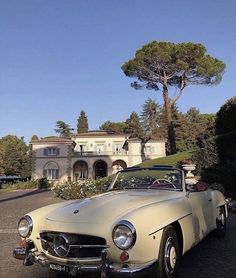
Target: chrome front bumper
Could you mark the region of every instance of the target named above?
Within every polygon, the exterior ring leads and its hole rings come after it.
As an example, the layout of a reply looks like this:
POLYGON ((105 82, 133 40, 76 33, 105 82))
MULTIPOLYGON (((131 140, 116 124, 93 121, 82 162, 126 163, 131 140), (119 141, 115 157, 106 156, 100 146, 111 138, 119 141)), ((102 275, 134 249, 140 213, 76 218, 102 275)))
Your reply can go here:
MULTIPOLYGON (((125 265, 111 263, 107 258, 107 249, 103 249, 101 256, 101 262, 97 264, 78 264, 80 265, 72 264, 67 264, 66 267, 69 270, 66 272, 73 276, 80 274, 89 273, 97 273, 101 278, 120 277, 124 278, 127 277, 149 277, 153 271, 157 268, 157 260, 152 261, 145 264, 136 265, 132 265, 124 264, 125 265)), ((65 266, 63 264, 49 260, 44 253, 37 255, 26 247, 27 248, 16 248, 13 252, 13 256, 17 259, 23 260, 23 264, 26 266, 32 265, 34 263, 38 263, 42 266, 46 267, 50 267, 51 264, 61 265, 63 269, 65 266)), ((58 270, 55 266, 54 270, 58 270)), ((53 267, 50 268, 53 269, 53 267)))

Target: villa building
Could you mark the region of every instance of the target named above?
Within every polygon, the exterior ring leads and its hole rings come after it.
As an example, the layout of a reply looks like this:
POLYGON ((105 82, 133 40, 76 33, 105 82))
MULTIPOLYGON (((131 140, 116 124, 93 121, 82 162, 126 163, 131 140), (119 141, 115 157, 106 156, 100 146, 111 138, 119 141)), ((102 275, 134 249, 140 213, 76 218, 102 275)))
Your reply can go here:
POLYGON ((58 137, 49 137, 31 141, 32 147, 32 179, 38 179, 46 176, 50 180, 62 182, 65 181, 76 181, 80 179, 104 177, 112 174, 124 168, 136 165, 147 159, 151 159, 165 156, 165 140, 153 139, 144 144, 137 138, 129 138, 129 136, 124 134, 116 134, 112 132, 100 131, 91 131, 86 133, 76 134, 73 138, 69 139, 58 137))

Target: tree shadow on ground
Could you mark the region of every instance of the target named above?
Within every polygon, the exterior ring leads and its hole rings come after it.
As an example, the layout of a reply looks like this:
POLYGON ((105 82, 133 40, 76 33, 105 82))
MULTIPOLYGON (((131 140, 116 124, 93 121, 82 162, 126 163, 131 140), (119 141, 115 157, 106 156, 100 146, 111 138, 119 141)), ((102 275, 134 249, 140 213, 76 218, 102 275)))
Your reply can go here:
POLYGON ((44 193, 46 191, 50 191, 50 189, 35 189, 35 190, 25 193, 25 191, 22 192, 23 194, 7 198, 3 199, 0 200, 0 203, 10 201, 17 199, 18 199, 31 196, 34 195, 44 193))

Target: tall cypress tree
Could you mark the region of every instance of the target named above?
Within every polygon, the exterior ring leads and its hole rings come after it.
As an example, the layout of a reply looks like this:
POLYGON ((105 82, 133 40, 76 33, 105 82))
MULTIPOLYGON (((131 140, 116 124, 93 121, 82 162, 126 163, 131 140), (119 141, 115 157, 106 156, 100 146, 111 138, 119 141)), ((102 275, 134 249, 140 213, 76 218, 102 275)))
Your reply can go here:
POLYGON ((54 129, 58 134, 59 132, 60 137, 64 137, 66 138, 71 136, 71 132, 73 131, 72 127, 71 129, 70 126, 63 121, 57 121, 56 123, 56 127, 58 128, 54 129))
POLYGON ((132 112, 130 116, 126 121, 127 127, 126 132, 131 134, 132 139, 133 138, 137 137, 139 138, 143 137, 144 132, 142 126, 139 115, 135 112, 132 112))
POLYGON ((82 110, 80 113, 80 115, 77 121, 77 133, 81 133, 88 132, 88 121, 86 113, 82 110))
POLYGON ((143 106, 143 109, 141 115, 141 122, 143 126, 144 131, 147 136, 149 135, 150 137, 158 134, 158 130, 160 126, 161 116, 162 112, 161 107, 156 101, 151 99, 152 98, 148 98, 145 102, 143 106))

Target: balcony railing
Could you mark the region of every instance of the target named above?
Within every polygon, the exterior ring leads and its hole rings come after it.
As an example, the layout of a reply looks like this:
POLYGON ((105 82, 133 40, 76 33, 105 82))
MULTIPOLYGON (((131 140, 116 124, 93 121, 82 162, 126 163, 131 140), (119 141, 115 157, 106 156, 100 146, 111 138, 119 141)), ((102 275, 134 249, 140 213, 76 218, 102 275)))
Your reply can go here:
POLYGON ((77 156, 85 156, 83 157, 90 156, 105 156, 103 155, 108 156, 122 156, 127 155, 127 151, 123 150, 121 151, 117 151, 119 152, 113 151, 99 151, 101 152, 97 151, 74 151, 72 154, 72 155, 77 156))

